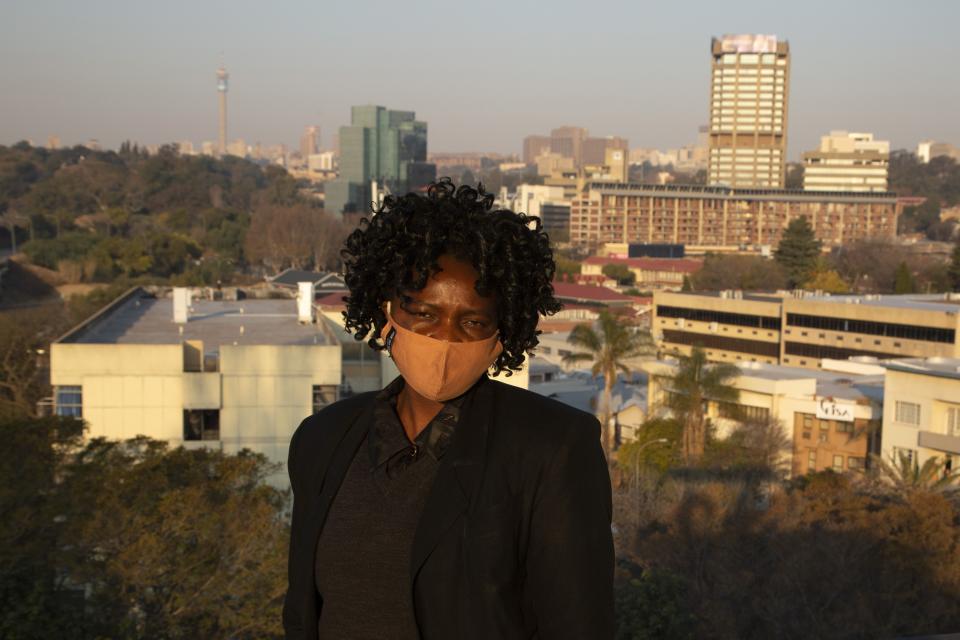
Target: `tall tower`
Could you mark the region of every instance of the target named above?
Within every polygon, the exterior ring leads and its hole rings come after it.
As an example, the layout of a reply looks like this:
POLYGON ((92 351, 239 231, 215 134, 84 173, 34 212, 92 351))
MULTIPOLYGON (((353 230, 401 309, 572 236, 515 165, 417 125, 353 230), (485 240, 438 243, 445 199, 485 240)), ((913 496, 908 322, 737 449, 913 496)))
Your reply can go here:
POLYGON ((217 88, 219 99, 219 125, 218 154, 222 156, 226 154, 227 146, 227 103, 226 98, 228 87, 228 73, 222 64, 217 71, 217 88))
POLYGON ((708 181, 710 185, 726 185, 742 188, 782 188, 784 184, 787 138, 787 114, 789 79, 789 47, 787 41, 779 41, 775 35, 724 35, 712 40, 712 71, 709 140, 708 181))

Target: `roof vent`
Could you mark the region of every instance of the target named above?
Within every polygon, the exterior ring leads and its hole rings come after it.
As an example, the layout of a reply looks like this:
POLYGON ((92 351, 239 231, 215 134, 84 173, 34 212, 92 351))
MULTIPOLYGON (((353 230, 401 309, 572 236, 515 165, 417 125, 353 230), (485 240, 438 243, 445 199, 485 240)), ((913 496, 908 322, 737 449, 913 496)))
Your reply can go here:
POLYGON ((173 291, 173 318, 174 322, 182 324, 188 322, 189 309, 191 302, 191 293, 189 288, 183 287, 176 287, 173 291))
POLYGON ((315 286, 313 282, 298 282, 297 308, 298 310, 298 321, 302 324, 312 324, 314 321, 314 308, 315 286))

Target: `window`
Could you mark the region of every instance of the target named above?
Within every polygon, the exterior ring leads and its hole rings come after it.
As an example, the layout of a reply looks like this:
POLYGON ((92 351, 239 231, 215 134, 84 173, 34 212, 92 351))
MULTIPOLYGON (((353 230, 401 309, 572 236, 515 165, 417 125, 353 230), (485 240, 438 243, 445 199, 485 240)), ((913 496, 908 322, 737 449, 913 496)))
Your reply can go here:
POLYGON ((817 455, 815 450, 808 451, 808 471, 813 473, 816 469, 816 465, 817 455))
POLYGON ((183 415, 183 430, 184 434, 183 439, 186 441, 207 441, 220 439, 219 424, 219 410, 184 410, 183 415))
POLYGON ((833 462, 832 469, 837 472, 842 472, 844 468, 843 462, 844 462, 842 455, 833 455, 833 462))
POLYGON ((859 457, 850 456, 847 460, 848 469, 853 470, 861 470, 865 468, 865 458, 859 457))
POLYGON ((63 416, 82 417, 82 387, 78 385, 74 386, 58 386, 56 389, 55 409, 56 415, 63 416))
POLYGON ((960 407, 948 407, 945 414, 946 422, 946 434, 953 436, 960 436, 960 407))
POLYGON ((337 400, 337 385, 312 385, 312 403, 313 413, 318 413, 321 409, 337 400))
POLYGON ((895 420, 900 423, 914 425, 919 425, 920 421, 920 404, 902 401, 895 401, 895 420))
POLYGON ((845 433, 852 434, 854 431, 854 422, 836 421, 835 424, 835 428, 837 433, 845 433))
POLYGON ((892 452, 895 464, 899 465, 901 457, 905 457, 908 464, 913 464, 916 458, 915 451, 912 449, 897 447, 893 447, 892 452))
POLYGON ((811 431, 807 430, 803 430, 805 431, 802 431, 802 438, 807 440, 811 439, 811 431))

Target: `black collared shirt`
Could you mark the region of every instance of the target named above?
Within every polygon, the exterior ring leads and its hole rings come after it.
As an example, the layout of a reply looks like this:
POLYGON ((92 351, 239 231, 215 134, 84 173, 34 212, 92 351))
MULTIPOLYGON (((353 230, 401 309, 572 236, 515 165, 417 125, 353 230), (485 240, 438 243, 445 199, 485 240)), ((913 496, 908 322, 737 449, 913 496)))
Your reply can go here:
POLYGON ((464 402, 473 389, 448 402, 411 443, 396 412, 396 400, 405 383, 399 376, 376 396, 373 421, 363 443, 354 458, 332 505, 317 545, 314 580, 322 599, 318 628, 320 638, 352 639, 418 638, 412 599, 410 568, 413 538, 440 461, 449 445, 464 402))

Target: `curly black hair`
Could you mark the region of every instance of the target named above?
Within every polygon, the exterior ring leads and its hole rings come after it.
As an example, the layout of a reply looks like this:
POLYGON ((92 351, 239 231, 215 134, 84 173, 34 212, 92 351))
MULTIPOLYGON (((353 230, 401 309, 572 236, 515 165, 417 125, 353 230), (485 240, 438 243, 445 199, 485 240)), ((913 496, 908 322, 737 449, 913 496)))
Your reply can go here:
POLYGON ((441 270, 436 260, 442 255, 450 255, 471 264, 479 274, 476 289, 481 296, 493 296, 496 302, 499 332, 503 350, 494 363, 495 372, 519 370, 526 356, 539 342, 537 326, 540 314, 549 315, 560 310, 561 304, 554 296, 552 281, 555 269, 552 250, 539 218, 503 209, 493 209, 494 195, 485 192, 481 183, 476 189, 465 185, 455 186, 449 178, 442 178, 429 186, 426 194, 409 193, 402 196, 386 196, 371 218, 363 218, 358 227, 349 235, 341 252, 344 265, 344 278, 350 293, 345 299, 345 326, 358 341, 367 338, 368 345, 377 351, 384 348, 378 337, 387 321, 381 304, 402 292, 422 289, 430 276, 441 270))

